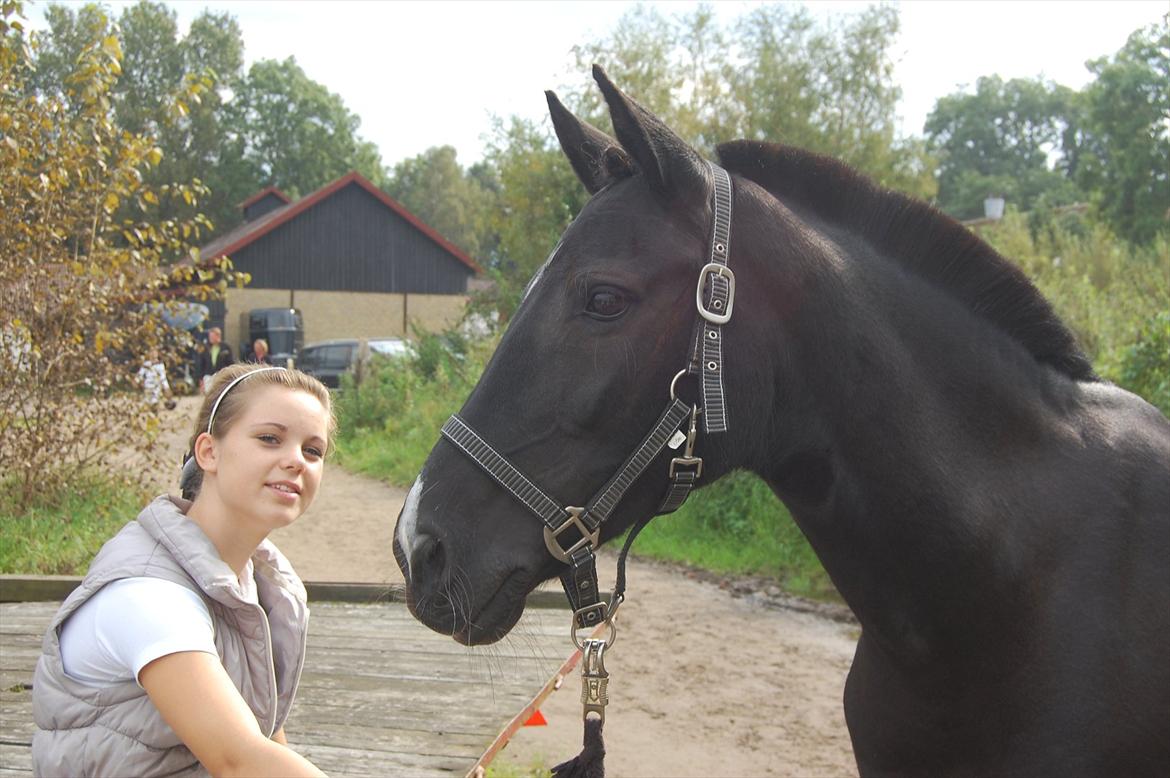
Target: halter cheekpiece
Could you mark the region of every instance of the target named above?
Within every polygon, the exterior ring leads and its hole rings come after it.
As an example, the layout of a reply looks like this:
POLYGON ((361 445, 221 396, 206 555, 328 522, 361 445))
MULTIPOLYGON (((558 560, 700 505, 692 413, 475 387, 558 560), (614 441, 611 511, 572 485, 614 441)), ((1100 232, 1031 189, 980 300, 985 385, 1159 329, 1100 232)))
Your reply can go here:
POLYGON ((695 297, 698 314, 685 367, 675 377, 670 386, 669 402, 654 426, 621 467, 584 507, 563 506, 530 480, 456 414, 443 425, 441 433, 543 522, 546 546, 553 557, 569 566, 560 578, 574 613, 573 639, 578 648, 584 647, 576 632, 608 622, 613 636, 612 618, 624 596, 624 560, 633 539, 650 518, 675 511, 683 504, 701 476, 703 462, 694 450, 699 415, 708 435, 728 430, 723 381, 723 327, 731 320, 735 296, 735 276, 728 266, 732 196, 731 179, 724 169, 707 161, 713 180, 712 206, 713 222, 709 259, 700 272, 695 297), (666 446, 683 452, 669 461, 667 491, 655 514, 641 518, 630 532, 619 559, 618 580, 610 604, 600 598, 594 551, 603 525, 628 489, 666 446), (675 393, 678 378, 691 374, 701 377, 702 408, 682 402, 675 393), (580 537, 565 548, 561 535, 574 528, 580 537))

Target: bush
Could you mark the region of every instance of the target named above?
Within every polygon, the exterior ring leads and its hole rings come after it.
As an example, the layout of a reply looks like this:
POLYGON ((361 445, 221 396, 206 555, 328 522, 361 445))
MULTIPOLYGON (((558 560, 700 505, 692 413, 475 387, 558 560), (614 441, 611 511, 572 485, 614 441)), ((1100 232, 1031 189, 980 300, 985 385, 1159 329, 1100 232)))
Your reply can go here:
POLYGON ((477 381, 495 345, 495 340, 472 341, 456 333, 419 335, 414 358, 375 358, 359 384, 349 375, 343 375, 336 410, 341 432, 338 442, 338 461, 348 469, 382 478, 403 487, 412 483, 439 436, 439 430, 448 417, 459 409, 477 381))

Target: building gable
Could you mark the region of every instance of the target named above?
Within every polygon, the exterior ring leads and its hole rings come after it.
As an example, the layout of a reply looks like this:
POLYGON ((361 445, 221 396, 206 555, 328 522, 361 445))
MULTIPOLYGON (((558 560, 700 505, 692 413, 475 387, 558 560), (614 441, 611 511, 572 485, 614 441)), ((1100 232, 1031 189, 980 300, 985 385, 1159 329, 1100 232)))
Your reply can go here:
MULTIPOLYGON (((464 253, 360 175, 353 172, 295 203, 280 206, 245 224, 206 247, 202 255, 208 259, 229 254, 236 268, 252 275, 251 288, 306 289, 335 291, 464 294, 469 280, 480 268, 464 253)), ((266 201, 256 196, 249 201, 253 205, 266 201)))

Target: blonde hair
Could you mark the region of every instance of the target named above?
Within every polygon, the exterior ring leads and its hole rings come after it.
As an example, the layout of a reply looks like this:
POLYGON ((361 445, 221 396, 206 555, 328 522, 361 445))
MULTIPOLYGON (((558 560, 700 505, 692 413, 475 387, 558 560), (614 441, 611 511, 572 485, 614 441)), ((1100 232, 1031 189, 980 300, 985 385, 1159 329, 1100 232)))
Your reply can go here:
POLYGON ((329 390, 317 379, 300 371, 248 363, 237 363, 229 366, 215 373, 198 415, 187 449, 180 486, 182 497, 193 500, 201 488, 203 474, 194 457, 195 441, 205 432, 220 440, 232 427, 247 405, 248 395, 258 389, 267 386, 281 386, 294 391, 303 391, 315 397, 326 411, 328 419, 327 453, 333 451, 336 426, 329 390))

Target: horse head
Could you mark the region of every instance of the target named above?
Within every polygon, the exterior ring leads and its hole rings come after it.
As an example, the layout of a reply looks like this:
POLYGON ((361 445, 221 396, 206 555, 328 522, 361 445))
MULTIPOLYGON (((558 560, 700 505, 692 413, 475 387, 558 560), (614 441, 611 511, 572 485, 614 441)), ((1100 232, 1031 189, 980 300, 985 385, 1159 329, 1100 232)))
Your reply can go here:
MULTIPOLYGON (((582 506, 614 474, 658 416, 671 393, 694 390, 671 385, 687 357, 696 316, 696 285, 712 243, 711 170, 694 149, 611 83, 599 66, 593 71, 610 109, 616 140, 574 117, 550 91, 547 98, 556 133, 574 171, 592 196, 530 283, 523 300, 481 378, 458 415, 501 455, 548 495, 564 504, 582 506)), ((407 582, 409 608, 425 624, 468 644, 497 641, 519 620, 527 593, 565 567, 548 551, 539 520, 450 441, 442 438, 430 454, 404 505, 395 534, 394 552, 407 582)), ((651 515, 662 498, 669 451, 664 451, 650 467, 650 474, 632 483, 599 531, 602 543, 621 533, 640 517, 651 515)), ((734 465, 710 451, 701 480, 708 483, 734 465)))

